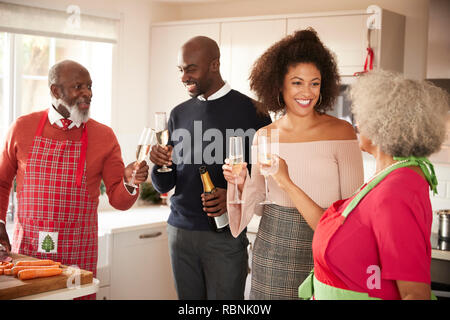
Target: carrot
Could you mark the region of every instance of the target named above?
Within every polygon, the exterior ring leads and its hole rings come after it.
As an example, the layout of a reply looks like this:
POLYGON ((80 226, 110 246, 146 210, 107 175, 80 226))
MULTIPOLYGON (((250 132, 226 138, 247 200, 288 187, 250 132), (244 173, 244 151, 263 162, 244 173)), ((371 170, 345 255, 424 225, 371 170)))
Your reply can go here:
POLYGON ((45 266, 58 264, 51 260, 28 260, 26 261, 17 261, 15 264, 15 266, 45 266))
POLYGON ((18 272, 18 278, 21 280, 25 280, 37 278, 42 277, 48 277, 58 275, 62 273, 62 269, 60 268, 50 268, 46 269, 30 269, 22 270, 18 272))
POLYGON ((9 269, 13 267, 15 265, 12 263, 2 263, 4 264, 0 265, 0 269, 9 269))
POLYGON ((10 268, 8 269, 3 269, 4 276, 5 275, 12 275, 11 269, 10 268))
POLYGON ((0 268, 0 275, 4 274, 3 273, 3 268, 0 268))
POLYGON ((56 265, 44 266, 16 266, 11 269, 13 275, 17 276, 18 272, 22 270, 31 269, 44 269, 55 268, 59 268, 59 265, 58 265, 54 264, 56 265))

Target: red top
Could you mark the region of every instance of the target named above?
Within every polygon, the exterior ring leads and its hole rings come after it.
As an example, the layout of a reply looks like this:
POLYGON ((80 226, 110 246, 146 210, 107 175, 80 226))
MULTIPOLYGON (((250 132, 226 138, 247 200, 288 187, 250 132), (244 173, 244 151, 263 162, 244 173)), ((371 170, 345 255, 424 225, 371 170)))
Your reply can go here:
MULTIPOLYGON (((123 182, 123 174, 124 166, 118 141, 112 129, 90 118, 86 125, 87 131, 89 136, 87 146, 86 161, 87 186, 89 195, 93 200, 98 199, 100 193, 99 186, 102 178, 105 184, 110 203, 115 208, 121 210, 127 210, 133 205, 137 198, 138 192, 133 197, 126 189, 123 182)), ((0 152, 0 220, 5 220, 8 203, 8 197, 11 189, 13 178, 17 173, 17 192, 21 192, 23 179, 30 148, 35 136, 41 118, 45 111, 39 111, 20 117, 14 122, 9 130, 0 152)), ((65 140, 80 141, 82 134, 82 126, 63 131, 55 125, 51 125, 47 119, 42 136, 61 141, 65 140)))
POLYGON ((431 235, 432 211, 429 195, 429 186, 425 179, 410 168, 399 168, 391 173, 368 193, 354 209, 331 237, 328 246, 324 247, 325 239, 329 237, 329 225, 337 222, 341 223, 344 219, 340 215, 352 199, 343 200, 334 204, 336 211, 328 210, 323 215, 315 232, 313 242, 313 250, 316 278, 327 284, 340 288, 361 292, 367 292, 370 296, 385 299, 401 299, 395 280, 419 282, 430 284, 431 245, 430 240, 431 235))

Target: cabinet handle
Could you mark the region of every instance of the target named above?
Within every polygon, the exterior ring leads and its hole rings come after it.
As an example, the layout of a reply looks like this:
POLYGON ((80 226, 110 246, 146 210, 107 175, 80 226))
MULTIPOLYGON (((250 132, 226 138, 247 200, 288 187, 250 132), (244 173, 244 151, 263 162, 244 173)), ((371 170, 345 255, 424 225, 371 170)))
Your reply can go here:
POLYGON ((161 236, 163 234, 160 232, 153 232, 155 233, 143 234, 139 235, 140 240, 141 239, 154 238, 161 236))

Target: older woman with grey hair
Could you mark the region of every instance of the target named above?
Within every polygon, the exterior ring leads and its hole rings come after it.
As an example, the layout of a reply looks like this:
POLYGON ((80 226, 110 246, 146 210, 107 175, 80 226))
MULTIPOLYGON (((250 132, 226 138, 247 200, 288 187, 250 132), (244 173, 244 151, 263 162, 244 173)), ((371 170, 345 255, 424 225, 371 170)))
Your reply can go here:
POLYGON ((376 161, 376 174, 348 199, 337 201, 325 211, 313 201, 291 181, 285 161, 279 157, 279 171, 272 175, 282 189, 286 191, 298 209, 311 219, 310 225, 315 223, 313 245, 314 269, 299 289, 300 298, 329 299, 431 299, 430 281, 432 208, 429 197, 428 187, 435 193, 437 182, 432 165, 426 157, 438 151, 445 138, 445 124, 449 106, 449 96, 444 91, 424 81, 409 80, 400 75, 384 71, 375 71, 361 77, 351 88, 352 108, 359 131, 359 145, 362 150, 374 156, 376 161))

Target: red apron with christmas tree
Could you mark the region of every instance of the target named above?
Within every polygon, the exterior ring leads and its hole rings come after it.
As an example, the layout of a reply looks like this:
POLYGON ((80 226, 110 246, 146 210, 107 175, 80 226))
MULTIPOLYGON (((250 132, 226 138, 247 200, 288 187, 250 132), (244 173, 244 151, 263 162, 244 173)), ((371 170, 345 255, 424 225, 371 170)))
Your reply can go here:
MULTIPOLYGON (((60 262, 65 265, 78 267, 92 272, 96 276, 98 237, 97 210, 98 200, 91 200, 88 192, 86 182, 86 167, 85 162, 87 146, 87 130, 84 124, 81 141, 60 141, 43 137, 42 133, 48 117, 48 109, 41 119, 29 154, 21 192, 18 195, 18 210, 16 215, 12 251, 22 254, 42 259, 49 259, 60 262)), ((85 299, 95 299, 95 294, 83 297, 85 299)))

